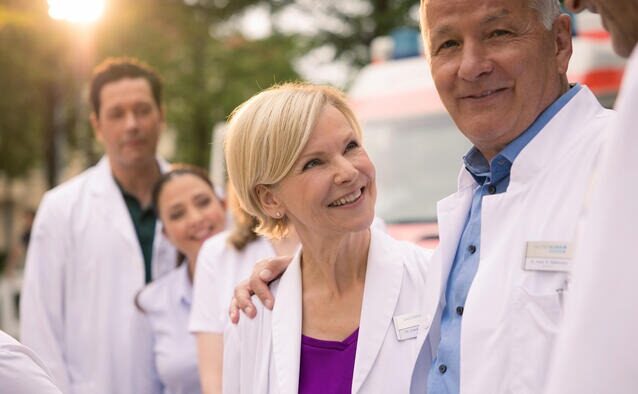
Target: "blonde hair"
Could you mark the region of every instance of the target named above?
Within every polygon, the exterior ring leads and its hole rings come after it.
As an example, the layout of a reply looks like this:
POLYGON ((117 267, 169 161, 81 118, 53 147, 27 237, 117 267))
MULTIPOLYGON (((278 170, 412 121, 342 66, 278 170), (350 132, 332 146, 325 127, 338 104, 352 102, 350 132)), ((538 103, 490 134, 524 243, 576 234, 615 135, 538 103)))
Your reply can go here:
POLYGON ((227 205, 233 217, 233 226, 228 237, 228 241, 237 251, 241 251, 249 244, 257 239, 258 235, 254 230, 258 223, 257 219, 242 209, 240 205, 232 184, 228 183, 226 194, 227 196, 227 205))
POLYGON ((225 139, 225 154, 229 177, 234 188, 241 206, 244 210, 259 219, 255 232, 274 238, 280 238, 286 235, 289 225, 287 217, 272 218, 263 210, 256 190, 258 185, 271 186, 277 184, 288 174, 304 148, 325 106, 331 105, 343 114, 359 139, 362 135, 361 129, 342 92, 332 87, 302 83, 287 83, 274 86, 259 93, 236 108, 229 118, 229 126, 225 139))

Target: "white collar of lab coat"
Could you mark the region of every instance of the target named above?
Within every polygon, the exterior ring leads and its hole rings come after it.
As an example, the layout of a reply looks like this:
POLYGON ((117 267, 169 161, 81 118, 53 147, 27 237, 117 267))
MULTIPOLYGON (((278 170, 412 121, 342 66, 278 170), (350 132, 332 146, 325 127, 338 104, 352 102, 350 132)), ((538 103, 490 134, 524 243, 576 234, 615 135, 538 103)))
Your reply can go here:
MULTIPOLYGON (((99 194, 106 192, 113 192, 114 188, 119 191, 118 187, 113 176, 108 156, 105 154, 95 166, 95 181, 91 188, 94 193, 99 194)), ((161 174, 170 171, 170 163, 160 157, 156 158, 161 174)))
MULTIPOLYGON (((139 252, 139 259, 143 258, 141 249, 138 242, 133 223, 120 190, 116 183, 112 173, 108 157, 105 155, 96 165, 89 180, 89 189, 91 194, 96 200, 93 206, 112 223, 120 234, 127 239, 131 248, 139 252)), ((158 156, 157 161, 161 172, 164 173, 170 169, 170 164, 158 156)), ((156 237, 161 233, 161 222, 158 221, 156 227, 156 237)), ((159 246, 160 242, 154 243, 159 246)))
MULTIPOLYGON (((597 115, 604 109, 589 88, 583 85, 579 92, 557 113, 549 121, 543 128, 523 149, 512 164, 510 181, 508 191, 518 188, 522 184, 526 184, 529 179, 539 175, 546 168, 553 165, 572 149, 574 143, 578 141, 579 135, 589 122, 588 120, 597 115)), ((464 167, 462 168, 458 178, 458 191, 462 192, 467 189, 476 187, 477 183, 464 167)))
MULTIPOLYGON (((391 323, 400 291, 403 274, 403 258, 394 254, 388 246, 388 235, 371 228, 371 238, 366 271, 366 276, 352 386, 352 391, 357 392, 370 372, 383 343, 388 327, 391 323)), ((302 286, 300 261, 301 249, 295 256, 279 282, 277 290, 277 299, 272 315, 272 335, 274 360, 280 392, 297 392, 298 389, 302 326, 302 286)))

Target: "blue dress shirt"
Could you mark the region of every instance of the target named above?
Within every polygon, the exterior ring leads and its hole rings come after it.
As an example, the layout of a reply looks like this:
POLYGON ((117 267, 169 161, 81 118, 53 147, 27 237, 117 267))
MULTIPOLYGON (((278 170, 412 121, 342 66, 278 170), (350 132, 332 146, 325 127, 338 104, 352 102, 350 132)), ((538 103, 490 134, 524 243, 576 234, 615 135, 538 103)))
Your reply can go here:
POLYGON ((441 340, 436 357, 428 374, 428 394, 455 394, 460 392, 460 345, 462 317, 467 296, 478 267, 480 252, 481 210, 483 196, 506 192, 510 181, 510 171, 512 164, 518 155, 524 148, 567 103, 582 88, 577 83, 553 103, 520 135, 510 143, 488 163, 484 156, 474 146, 464 158, 466 170, 474 177, 478 185, 473 195, 471 207, 462 232, 448 279, 445 295, 446 302, 441 321, 441 340))

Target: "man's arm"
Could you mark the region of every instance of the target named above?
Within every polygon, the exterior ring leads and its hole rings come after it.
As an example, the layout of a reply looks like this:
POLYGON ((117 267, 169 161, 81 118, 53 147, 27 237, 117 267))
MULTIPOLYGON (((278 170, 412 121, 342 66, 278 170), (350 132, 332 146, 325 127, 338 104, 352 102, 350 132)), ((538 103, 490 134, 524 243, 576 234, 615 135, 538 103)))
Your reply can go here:
POLYGON ((64 287, 65 283, 64 266, 68 259, 68 252, 69 242, 68 235, 69 227, 59 216, 59 209, 45 196, 41 204, 34 224, 27 254, 24 280, 21 298, 21 339, 24 344, 36 352, 50 371, 57 386, 64 392, 69 391, 69 380, 65 362, 64 349, 64 287))
POLYGON ((235 288, 234 295, 229 308, 229 314, 231 322, 236 325, 239 322, 240 310, 251 319, 256 316, 256 310, 254 305, 251 300, 252 295, 256 295, 267 309, 272 309, 274 305, 274 298, 268 286, 270 282, 281 276, 292 260, 292 256, 281 256, 269 259, 262 260, 255 265, 249 279, 239 282, 235 288))

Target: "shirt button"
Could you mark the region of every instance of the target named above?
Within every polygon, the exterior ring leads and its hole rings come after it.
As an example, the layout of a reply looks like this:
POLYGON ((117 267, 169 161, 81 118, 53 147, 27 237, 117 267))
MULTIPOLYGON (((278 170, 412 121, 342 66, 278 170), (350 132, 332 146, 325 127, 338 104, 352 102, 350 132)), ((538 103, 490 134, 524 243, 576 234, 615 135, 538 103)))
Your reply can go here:
POLYGON ((438 369, 441 374, 445 374, 447 370, 447 366, 443 364, 441 364, 438 368, 438 369))
POLYGON ((467 251, 471 254, 474 254, 476 251, 476 246, 474 245, 470 245, 467 247, 467 251))
POLYGON ((491 194, 495 194, 496 192, 496 187, 493 185, 489 185, 487 189, 488 193, 491 194))
POLYGON ((458 306, 456 309, 456 313, 460 316, 462 316, 464 311, 464 307, 462 306, 458 306))

